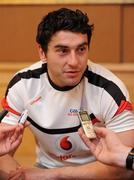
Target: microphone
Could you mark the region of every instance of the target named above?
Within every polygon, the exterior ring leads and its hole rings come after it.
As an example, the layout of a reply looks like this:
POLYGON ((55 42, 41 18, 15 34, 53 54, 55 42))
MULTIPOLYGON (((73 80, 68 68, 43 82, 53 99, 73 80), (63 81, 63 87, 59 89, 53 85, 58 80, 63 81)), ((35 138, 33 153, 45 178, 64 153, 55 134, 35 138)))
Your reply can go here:
POLYGON ((4 109, 0 114, 0 123, 4 117, 5 117, 8 112, 8 110, 4 109))

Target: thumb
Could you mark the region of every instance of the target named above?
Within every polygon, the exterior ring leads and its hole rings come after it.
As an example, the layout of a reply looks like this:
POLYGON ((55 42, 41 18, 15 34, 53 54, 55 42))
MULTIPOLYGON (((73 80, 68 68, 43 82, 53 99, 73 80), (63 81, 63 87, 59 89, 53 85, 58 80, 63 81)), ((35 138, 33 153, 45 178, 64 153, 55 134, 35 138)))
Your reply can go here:
POLYGON ((110 130, 107 129, 103 127, 95 127, 94 129, 98 137, 102 137, 102 138, 106 137, 106 136, 109 132, 110 130))

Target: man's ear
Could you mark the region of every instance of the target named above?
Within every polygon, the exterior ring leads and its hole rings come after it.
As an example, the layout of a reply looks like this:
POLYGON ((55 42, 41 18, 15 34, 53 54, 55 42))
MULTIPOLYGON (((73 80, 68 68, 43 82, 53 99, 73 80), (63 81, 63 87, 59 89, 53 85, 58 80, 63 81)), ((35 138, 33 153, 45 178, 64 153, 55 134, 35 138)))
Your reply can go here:
POLYGON ((42 48, 40 44, 37 44, 37 48, 40 59, 40 60, 45 61, 46 61, 46 57, 45 53, 42 48))

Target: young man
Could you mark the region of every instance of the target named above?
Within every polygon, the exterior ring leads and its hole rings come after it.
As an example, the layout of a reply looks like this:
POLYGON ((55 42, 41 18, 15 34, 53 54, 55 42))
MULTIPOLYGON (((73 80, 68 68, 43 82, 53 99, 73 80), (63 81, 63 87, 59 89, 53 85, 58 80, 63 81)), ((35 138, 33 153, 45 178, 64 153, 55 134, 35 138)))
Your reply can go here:
MULTIPOLYGON (((63 8, 52 12, 43 18, 38 27, 36 41, 37 39, 39 55, 41 60, 35 64, 18 72, 10 82, 7 89, 4 101, 17 113, 10 112, 3 120, 3 122, 8 124, 12 123, 16 124, 19 118, 18 114, 25 110, 28 110, 28 119, 30 122, 30 128, 36 138, 37 146, 36 152, 37 156, 37 164, 38 168, 25 168, 17 171, 9 176, 18 179, 21 171, 25 178, 34 180, 38 178, 43 179, 52 179, 57 180, 64 179, 69 180, 78 179, 118 179, 127 178, 131 176, 133 173, 123 169, 111 167, 98 162, 85 145, 80 138, 77 132, 80 126, 80 122, 76 112, 82 110, 86 110, 95 125, 103 125, 118 133, 121 140, 129 146, 134 146, 133 136, 134 138, 134 117, 132 112, 132 108, 126 88, 120 80, 114 75, 103 67, 88 60, 89 47, 92 34, 93 26, 89 24, 87 15, 78 10, 75 11, 63 8), (38 167, 44 167, 42 169, 38 167)), ((9 159, 6 156, 4 162, 9 159)))
POLYGON ((103 163, 114 166, 124 167, 129 169, 134 170, 134 165, 133 161, 134 157, 134 148, 130 147, 127 146, 122 143, 117 134, 110 130, 102 127, 95 127, 95 130, 97 137, 96 139, 89 139, 85 134, 81 127, 78 132, 80 136, 84 142, 93 154, 97 159, 98 160, 103 163), (129 166, 130 163, 131 166, 129 166), (129 158, 130 155, 130 160, 129 158), (127 163, 128 160, 128 164, 127 163))

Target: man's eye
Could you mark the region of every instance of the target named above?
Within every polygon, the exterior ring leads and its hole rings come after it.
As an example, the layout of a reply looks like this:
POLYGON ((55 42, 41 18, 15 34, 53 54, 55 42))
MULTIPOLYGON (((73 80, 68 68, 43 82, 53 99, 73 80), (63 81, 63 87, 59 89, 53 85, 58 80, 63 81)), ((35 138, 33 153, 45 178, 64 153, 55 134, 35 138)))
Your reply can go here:
POLYGON ((67 53, 68 51, 68 49, 61 49, 62 54, 63 53, 67 53))
POLYGON ((57 52, 61 55, 67 54, 69 51, 69 50, 65 48, 65 50, 63 47, 62 49, 58 49, 57 52))
POLYGON ((86 47, 80 47, 79 50, 79 52, 82 52, 86 50, 86 47))

